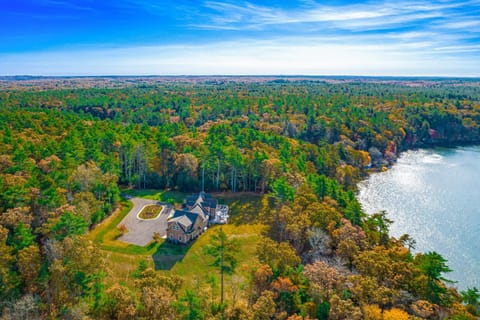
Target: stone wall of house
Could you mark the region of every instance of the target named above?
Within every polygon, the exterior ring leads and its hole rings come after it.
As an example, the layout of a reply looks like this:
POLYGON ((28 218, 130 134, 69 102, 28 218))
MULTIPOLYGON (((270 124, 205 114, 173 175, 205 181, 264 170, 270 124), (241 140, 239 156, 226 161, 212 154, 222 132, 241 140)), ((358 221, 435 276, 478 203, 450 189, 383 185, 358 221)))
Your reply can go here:
POLYGON ((186 243, 190 241, 190 237, 189 235, 185 235, 183 231, 179 228, 178 230, 174 229, 173 228, 174 225, 177 225, 173 223, 171 224, 169 224, 167 231, 167 239, 173 242, 177 242, 186 243))

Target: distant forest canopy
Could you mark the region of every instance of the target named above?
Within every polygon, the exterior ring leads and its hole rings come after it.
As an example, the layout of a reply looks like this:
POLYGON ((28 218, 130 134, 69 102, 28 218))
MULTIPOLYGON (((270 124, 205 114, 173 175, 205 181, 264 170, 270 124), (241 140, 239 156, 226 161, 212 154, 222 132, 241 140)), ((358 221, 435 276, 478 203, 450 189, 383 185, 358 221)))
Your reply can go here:
MULTIPOLYGON (((480 143, 480 86, 478 82, 465 80, 333 80, 248 78, 140 80, 136 79, 27 79, 17 81, 3 80, 0 85, 0 300, 0 312, 29 296, 44 317, 61 317, 72 312, 81 302, 88 304, 85 314, 107 318, 118 312, 111 304, 115 294, 129 297, 122 289, 105 291, 103 282, 104 272, 79 252, 88 252, 93 257, 102 253, 82 236, 92 226, 103 220, 120 202, 120 187, 167 189, 185 192, 200 191, 203 185, 206 191, 252 192, 269 195, 256 221, 269 225, 269 239, 258 254, 266 277, 262 283, 247 283, 260 291, 249 296, 246 303, 270 310, 271 316, 307 314, 320 318, 342 313, 363 315, 395 307, 414 313, 412 303, 423 301, 419 307, 438 315, 438 308, 450 308, 448 312, 463 312, 460 295, 445 288, 441 274, 449 270, 443 258, 432 253, 414 257, 403 246, 413 242, 408 237, 397 241, 388 237, 388 221, 383 214, 366 217, 355 197, 356 184, 373 169, 393 164, 399 152, 415 147, 480 143), (315 256, 339 257, 351 279, 346 283, 332 266, 308 264, 315 261, 315 256), (273 257, 261 250, 273 250, 280 256, 292 254, 290 262, 272 262, 273 257), (314 241, 328 245, 328 252, 311 253, 314 241), (380 270, 369 262, 381 258, 385 268, 394 262, 395 269, 380 270), (317 272, 332 273, 336 279, 318 279, 317 272), (372 296, 377 289, 383 291, 383 297, 372 296), (307 266, 304 273, 300 261, 307 266), (320 292, 318 286, 329 287, 320 292)), ((139 318, 145 310, 145 302, 137 305, 129 300, 139 318)), ((169 299, 178 294, 162 282, 169 299)), ((184 309, 171 307, 181 314, 187 314, 184 309)), ((193 299, 188 291, 183 299, 193 299)))
POLYGON ((226 81, 222 82, 146 84, 115 89, 66 89, 26 91, 7 90, 0 93, 0 103, 4 148, 12 148, 16 153, 15 159, 27 158, 39 161, 53 155, 67 161, 68 166, 77 166, 89 160, 94 161, 103 171, 116 175, 120 183, 135 185, 139 188, 175 188, 186 191, 198 190, 203 176, 207 191, 266 191, 273 180, 284 174, 292 185, 298 185, 300 177, 315 174, 335 178, 349 188, 353 187, 370 163, 374 166, 391 163, 398 152, 414 147, 480 142, 479 87, 460 83, 446 85, 441 82, 427 86, 414 82, 408 85, 362 82, 331 84, 324 82, 274 80, 260 83, 226 81))

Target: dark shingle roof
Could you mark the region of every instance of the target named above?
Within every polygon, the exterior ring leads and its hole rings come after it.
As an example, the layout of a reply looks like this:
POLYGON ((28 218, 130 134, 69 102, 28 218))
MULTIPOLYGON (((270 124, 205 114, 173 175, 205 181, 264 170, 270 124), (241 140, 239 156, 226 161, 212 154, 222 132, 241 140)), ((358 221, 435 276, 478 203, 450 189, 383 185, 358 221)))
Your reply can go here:
POLYGON ((177 222, 185 233, 189 233, 193 231, 193 227, 198 217, 198 214, 192 213, 188 211, 179 210, 175 210, 174 214, 169 220, 169 222, 177 222))
POLYGON ((208 216, 208 213, 205 208, 201 205, 196 204, 195 207, 194 205, 190 211, 191 212, 203 215, 204 217, 208 216))
POLYGON ((201 193, 191 195, 186 197, 186 205, 189 206, 194 206, 197 202, 197 204, 201 204, 204 207, 216 208, 217 204, 217 200, 211 195, 203 192, 199 192, 201 193))

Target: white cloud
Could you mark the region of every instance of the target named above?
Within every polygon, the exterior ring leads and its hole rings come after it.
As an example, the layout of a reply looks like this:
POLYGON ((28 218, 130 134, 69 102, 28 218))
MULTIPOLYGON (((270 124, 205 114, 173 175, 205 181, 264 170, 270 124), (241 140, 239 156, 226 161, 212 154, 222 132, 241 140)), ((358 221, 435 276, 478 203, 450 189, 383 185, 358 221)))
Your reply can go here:
POLYGON ((322 24, 329 23, 336 28, 348 30, 369 29, 375 28, 382 29, 407 23, 417 22, 435 18, 446 18, 452 9, 456 9, 469 3, 464 1, 450 2, 435 2, 402 0, 394 2, 373 2, 361 4, 352 4, 340 6, 333 6, 325 5, 315 2, 309 2, 304 6, 291 10, 287 10, 277 7, 268 7, 253 4, 249 2, 237 3, 222 1, 206 1, 203 6, 214 11, 209 14, 203 13, 202 23, 196 23, 191 25, 199 28, 212 29, 235 29, 239 30, 248 29, 259 29, 268 28, 273 25, 284 26, 295 24, 322 24))
POLYGON ((480 20, 470 20, 468 21, 458 21, 446 23, 442 25, 443 28, 450 29, 460 29, 462 30, 470 28, 480 27, 480 20))
MULTIPOLYGON (((9 55, 0 56, 0 68, 3 74, 66 75, 143 75, 150 74, 167 75, 232 74, 258 75, 262 74, 307 75, 381 75, 413 76, 417 75, 432 76, 480 76, 480 62, 478 57, 453 57, 449 54, 456 50, 465 50, 469 48, 444 47, 440 50, 431 50, 432 43, 426 42, 388 43, 381 44, 367 43, 358 43, 325 42, 320 38, 309 38, 297 39, 286 37, 268 41, 254 41, 250 40, 231 42, 223 42, 194 46, 149 46, 118 49, 100 49, 92 51, 85 50, 9 55)), ((473 45, 470 50, 480 50, 473 45)))
MULTIPOLYGON (((33 53, 0 56, 0 74, 84 75, 103 74, 319 74, 395 75, 480 76, 480 50, 477 31, 480 26, 474 12, 462 9, 466 5, 475 5, 479 1, 444 1, 404 0, 336 6, 330 6, 309 0, 304 0, 302 5, 290 10, 253 4, 249 2, 210 1, 204 1, 204 10, 195 10, 190 7, 182 9, 192 13, 189 21, 198 21, 190 27, 217 30, 238 30, 237 36, 243 34, 243 40, 233 41, 220 40, 200 45, 183 45, 143 46, 124 48, 108 48, 59 50, 55 52, 33 53)), ((126 6, 144 2, 139 0, 124 0, 119 3, 126 6)), ((144 9, 159 10, 158 4, 144 9)), ((64 0, 47 0, 60 2, 64 0)))

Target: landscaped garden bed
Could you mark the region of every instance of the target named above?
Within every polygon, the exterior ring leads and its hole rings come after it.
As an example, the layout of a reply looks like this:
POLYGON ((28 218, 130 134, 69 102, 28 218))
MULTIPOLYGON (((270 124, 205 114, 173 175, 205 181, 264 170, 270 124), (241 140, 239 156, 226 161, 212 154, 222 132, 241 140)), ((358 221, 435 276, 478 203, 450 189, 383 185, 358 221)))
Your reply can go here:
POLYGON ((139 218, 144 219, 154 219, 158 217, 161 212, 162 208, 162 206, 156 205, 149 205, 144 207, 138 216, 139 218))

